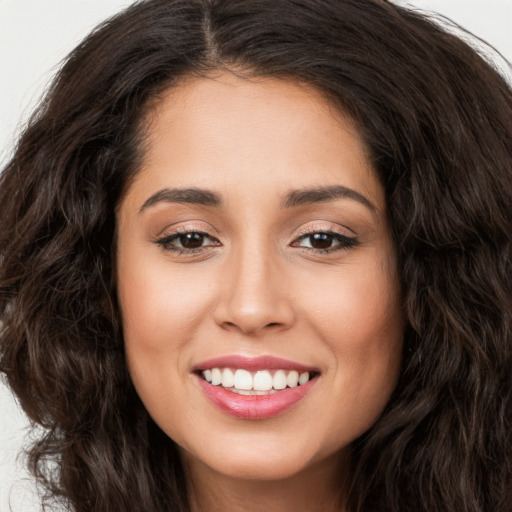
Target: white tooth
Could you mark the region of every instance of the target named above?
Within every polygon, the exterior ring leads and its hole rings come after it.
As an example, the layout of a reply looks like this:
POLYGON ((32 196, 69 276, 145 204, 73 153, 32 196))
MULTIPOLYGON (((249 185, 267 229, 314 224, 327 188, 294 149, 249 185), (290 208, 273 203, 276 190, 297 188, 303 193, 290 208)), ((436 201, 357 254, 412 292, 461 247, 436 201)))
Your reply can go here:
POLYGON ((270 375, 269 371, 266 370, 262 371, 257 371, 253 379, 254 380, 253 385, 253 389, 260 391, 267 391, 271 389, 273 384, 273 380, 271 375, 270 375))
POLYGON ((235 392, 239 394, 244 395, 250 396, 255 394, 256 393, 252 390, 247 390, 237 389, 235 392))
POLYGON ((212 375, 211 370, 208 369, 203 371, 203 375, 206 381, 211 383, 212 379, 212 375))
POLYGON ((308 382, 309 380, 309 372, 304 372, 300 374, 299 379, 299 384, 302 385, 308 382))
POLYGON ((299 375, 297 371, 291 371, 288 373, 287 380, 287 386, 290 387, 296 387, 298 384, 299 379, 299 375))
POLYGON ((237 369, 235 373, 234 380, 234 387, 240 390, 251 390, 253 385, 253 380, 251 374, 246 370, 241 369, 237 369))
POLYGON ((218 385, 221 384, 222 378, 222 374, 220 369, 218 368, 213 368, 211 371, 211 375, 212 379, 211 383, 214 385, 218 385))
POLYGON ((282 370, 277 370, 273 377, 273 388, 276 389, 280 390, 286 388, 287 382, 287 378, 285 372, 282 370))
POLYGON ((222 386, 228 388, 229 388, 233 387, 234 383, 234 375, 232 371, 228 368, 225 368, 222 372, 222 386))

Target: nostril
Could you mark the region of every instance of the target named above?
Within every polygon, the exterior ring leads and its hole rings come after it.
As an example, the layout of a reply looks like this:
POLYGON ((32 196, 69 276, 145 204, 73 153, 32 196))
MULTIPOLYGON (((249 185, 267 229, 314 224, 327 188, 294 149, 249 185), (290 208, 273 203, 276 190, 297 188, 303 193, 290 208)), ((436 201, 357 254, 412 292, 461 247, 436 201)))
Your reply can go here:
MULTIPOLYGON (((240 328, 236 322, 227 321, 222 324, 224 328, 235 328, 240 329, 240 328)), ((271 322, 264 325, 262 329, 278 327, 282 325, 280 322, 271 322)), ((247 331, 257 330, 249 326, 244 325, 243 332, 247 331)))

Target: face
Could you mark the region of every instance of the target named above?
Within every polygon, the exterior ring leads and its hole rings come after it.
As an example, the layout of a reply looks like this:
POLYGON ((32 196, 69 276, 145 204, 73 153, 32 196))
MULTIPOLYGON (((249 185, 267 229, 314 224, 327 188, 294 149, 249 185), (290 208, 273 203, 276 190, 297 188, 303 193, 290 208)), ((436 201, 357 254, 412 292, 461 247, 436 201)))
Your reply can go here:
POLYGON ((385 406, 396 383, 399 369, 403 329, 395 256, 387 220, 384 193, 352 123, 309 87, 275 79, 244 80, 224 73, 213 78, 191 79, 167 92, 147 121, 148 138, 141 169, 118 207, 118 290, 129 370, 137 392, 153 419, 179 446, 190 467, 207 467, 211 472, 246 479, 279 479, 345 454, 347 446, 374 423, 385 406))

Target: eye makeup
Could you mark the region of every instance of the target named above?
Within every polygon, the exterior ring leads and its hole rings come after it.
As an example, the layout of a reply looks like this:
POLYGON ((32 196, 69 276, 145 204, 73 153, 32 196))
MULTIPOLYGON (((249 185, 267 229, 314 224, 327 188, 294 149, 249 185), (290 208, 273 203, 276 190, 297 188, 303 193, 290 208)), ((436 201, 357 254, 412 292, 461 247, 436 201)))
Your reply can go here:
MULTIPOLYGON (((177 255, 191 255, 210 250, 210 248, 222 246, 222 243, 214 236, 202 230, 192 227, 181 227, 176 229, 171 233, 167 233, 158 238, 154 241, 165 250, 173 253, 177 255)), ((349 236, 335 230, 322 228, 312 227, 307 230, 301 231, 299 235, 289 246, 294 247, 320 254, 327 254, 342 250, 347 250, 356 247, 359 243, 358 238, 349 236)))

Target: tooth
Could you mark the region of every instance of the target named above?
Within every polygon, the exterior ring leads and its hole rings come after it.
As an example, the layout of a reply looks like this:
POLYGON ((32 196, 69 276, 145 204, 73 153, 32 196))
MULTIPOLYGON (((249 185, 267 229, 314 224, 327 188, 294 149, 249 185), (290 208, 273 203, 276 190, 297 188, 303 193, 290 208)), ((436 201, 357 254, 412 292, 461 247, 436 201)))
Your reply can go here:
POLYGON ((234 383, 234 375, 230 368, 225 368, 222 372, 222 386, 226 388, 230 388, 233 387, 234 383))
POLYGON ((251 375, 248 371, 241 369, 237 369, 235 373, 234 380, 234 387, 240 390, 251 390, 253 385, 253 380, 251 375))
POLYGON ((309 380, 309 372, 304 372, 300 374, 299 379, 299 384, 302 385, 308 382, 309 380))
POLYGON ((228 388, 228 390, 234 393, 250 396, 265 396, 273 394, 278 392, 277 390, 273 389, 267 391, 247 390, 241 390, 234 388, 228 388))
POLYGON ((253 394, 263 395, 273 393, 277 390, 285 389, 287 386, 291 388, 307 383, 310 379, 309 371, 300 373, 294 370, 289 371, 277 370, 273 375, 267 370, 260 370, 254 373, 254 378, 249 371, 242 369, 237 369, 235 373, 229 368, 213 368, 204 370, 202 373, 205 380, 213 385, 221 385, 225 388, 248 391, 254 390, 253 394))
POLYGON ((285 372, 282 370, 277 370, 273 377, 273 388, 276 389, 280 390, 286 388, 287 382, 287 378, 285 372))
POLYGON ((296 387, 298 384, 299 379, 299 375, 297 371, 291 371, 288 373, 287 380, 287 386, 290 387, 296 387))
POLYGON ((265 371, 257 371, 254 376, 253 389, 260 391, 267 391, 271 389, 273 384, 273 381, 272 377, 268 371, 264 370, 265 371))
POLYGON ((211 370, 212 382, 210 382, 214 385, 218 385, 221 384, 222 378, 222 374, 219 368, 214 368, 211 370))
POLYGON ((234 391, 239 394, 244 395, 250 396, 254 394, 255 393, 251 390, 236 389, 238 390, 234 391))

